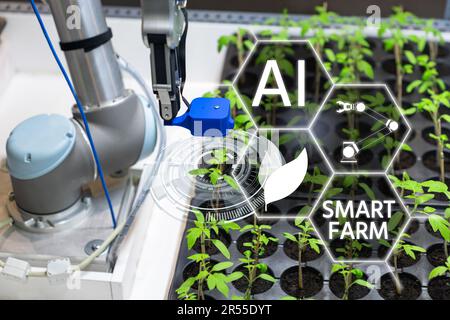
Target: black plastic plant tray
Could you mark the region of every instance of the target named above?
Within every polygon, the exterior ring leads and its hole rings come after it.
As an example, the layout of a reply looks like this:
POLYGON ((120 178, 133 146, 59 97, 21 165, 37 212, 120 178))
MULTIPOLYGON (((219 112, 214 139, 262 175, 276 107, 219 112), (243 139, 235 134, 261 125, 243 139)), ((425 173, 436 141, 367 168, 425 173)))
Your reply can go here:
MULTIPOLYGON (((292 220, 280 219, 271 221, 273 229, 268 232, 280 240, 274 253, 266 258, 262 258, 261 262, 266 263, 278 281, 268 290, 252 297, 257 300, 278 300, 289 295, 281 288, 280 277, 289 268, 298 266, 297 261, 290 258, 284 251, 284 243, 286 239, 282 236, 284 232, 289 232, 294 233, 298 230, 293 225, 292 220)), ((313 268, 320 272, 324 280, 323 288, 315 295, 309 299, 324 300, 334 300, 339 299, 329 288, 330 273, 332 261, 324 250, 323 253, 318 259, 304 263, 304 266, 313 268)), ((422 286, 422 292, 418 299, 430 299, 427 288, 428 279, 428 275, 433 267, 429 262, 426 254, 419 254, 416 263, 412 266, 401 269, 401 271, 412 275, 418 279, 422 286)), ((184 272, 191 262, 186 257, 197 252, 193 250, 187 250, 187 244, 185 238, 182 243, 170 292, 169 299, 177 299, 177 295, 175 291, 186 279, 184 272)), ((423 221, 415 218, 411 223, 416 230, 408 241, 421 246, 428 248, 435 244, 442 244, 438 238, 428 232, 423 221)), ((238 240, 243 234, 239 232, 230 232, 230 239, 229 250, 231 254, 230 261, 234 262, 233 270, 241 263, 237 260, 243 256, 238 249, 237 244, 238 240)), ((365 300, 378 300, 382 299, 376 287, 365 296, 360 299, 365 300)), ((370 274, 373 263, 359 263, 357 267, 370 274)), ((206 295, 211 298, 218 299, 226 299, 221 294, 215 291, 211 292, 206 291, 206 295)), ((230 285, 230 300, 233 295, 241 296, 244 294, 237 290, 234 285, 230 285)), ((219 253, 211 256, 211 259, 220 262, 226 259, 219 253)), ((379 266, 382 275, 387 273, 386 266, 382 263, 378 263, 374 265, 379 266)), ((242 226, 245 225, 253 219, 250 217, 238 223, 242 226)), ((188 223, 186 231, 192 224, 188 223)))
MULTIPOLYGON (((394 165, 392 174, 400 176, 405 170, 415 181, 438 180, 439 174, 438 169, 427 166, 423 160, 435 152, 436 147, 433 140, 429 138, 428 133, 432 131, 433 125, 426 113, 416 113, 415 115, 407 117, 407 119, 412 128, 410 135, 406 143, 412 148, 414 159, 408 163, 401 163, 401 169, 394 165)), ((365 79, 360 83, 378 83, 387 84, 395 98, 395 89, 392 84, 395 79, 395 66, 393 54, 388 52, 384 51, 382 40, 375 38, 367 38, 373 51, 373 57, 368 60, 373 64, 375 76, 374 80, 365 79)), ((440 76, 450 89, 450 43, 446 43, 439 46, 439 52, 437 62, 440 76)), ((236 48, 230 47, 226 54, 226 58, 222 74, 224 79, 232 80, 238 71, 236 64, 236 48)), ((406 109, 412 106, 413 103, 419 102, 422 96, 416 92, 408 93, 404 89, 403 98, 403 108, 406 109)), ((335 135, 336 131, 333 125, 337 126, 330 117, 327 121, 322 121, 321 125, 325 125, 328 128, 324 131, 326 135, 335 135)), ((443 208, 448 206, 448 200, 444 197, 441 199, 434 199, 426 204, 443 208)), ((404 83, 409 83, 420 78, 420 71, 415 68, 414 73, 404 76, 404 83)), ((292 118, 291 112, 280 112, 276 117, 283 123, 289 122, 292 118)), ((450 152, 446 152, 446 157, 448 164, 446 170, 446 179, 450 179, 450 152)), ((260 72, 261 66, 252 66, 248 65, 249 73, 255 73, 255 77, 260 72)), ((443 121, 442 126, 443 134, 448 133, 450 136, 450 124, 443 121)), ((333 157, 336 150, 328 150, 328 157, 333 157)), ((450 113, 450 109, 441 106, 441 111, 450 113)), ((380 161, 377 156, 373 156, 372 161, 380 161)), ((403 151, 396 156, 402 158, 404 152, 403 151)), ((321 92, 322 96, 326 91, 325 87, 321 92)), ((319 140, 325 138, 324 136, 317 136, 319 140)), ((407 44, 405 50, 410 49, 413 51, 407 44)), ((409 200, 404 200, 407 205, 409 200)), ((335 69, 331 73, 332 77, 335 69)))
MULTIPOLYGON (((275 253, 260 260, 267 264, 278 281, 268 290, 252 297, 255 299, 281 299, 288 295, 282 288, 280 281, 281 275, 288 269, 297 265, 297 261, 288 257, 284 250, 284 232, 295 233, 298 229, 294 227, 292 218, 288 220, 284 219, 261 220, 263 224, 267 224, 275 222, 269 232, 279 240, 275 253)), ((427 137, 424 130, 432 126, 432 122, 422 113, 407 118, 413 130, 407 142, 411 147, 415 155, 415 161, 412 166, 399 170, 394 170, 392 174, 401 175, 404 170, 415 180, 422 181, 437 178, 440 173, 425 166, 423 160, 425 153, 434 151, 435 147, 427 137)), ((395 75, 390 68, 392 64, 393 55, 384 51, 382 41, 375 38, 369 38, 374 53, 373 62, 375 73, 375 80, 367 82, 392 84, 395 75)), ((425 217, 415 217, 410 223, 407 232, 411 234, 410 242, 428 249, 435 245, 442 245, 442 240, 430 230, 425 217)), ((323 288, 310 299, 323 299, 330 300, 339 299, 329 287, 330 273, 332 262, 327 253, 322 249, 323 253, 318 259, 303 264, 320 272, 324 280, 323 288)), ((417 254, 418 258, 412 265, 401 269, 402 272, 413 275, 421 284, 421 293, 418 299, 430 299, 428 292, 428 274, 433 267, 429 261, 426 253, 422 254, 417 254)), ((187 250, 187 244, 184 236, 182 243, 169 295, 169 299, 178 299, 175 291, 185 279, 184 271, 190 262, 187 257, 196 252, 187 250)), ((278 208, 272 205, 271 210, 283 215, 296 210, 305 204, 305 194, 296 192, 290 199, 277 203, 278 208)), ((442 79, 450 86, 450 66, 448 62, 450 55, 450 44, 441 45, 438 61, 442 79)), ((236 48, 230 47, 226 54, 226 60, 223 71, 223 78, 231 80, 237 72, 236 63, 236 48)), ((234 263, 233 270, 240 264, 239 260, 242 256, 237 247, 237 243, 242 234, 239 232, 231 231, 229 248, 231 255, 231 259, 234 263)), ((403 104, 405 110, 411 104, 419 101, 421 96, 415 93, 411 94, 404 93, 403 104)), ((382 299, 376 287, 360 299, 382 299)), ((434 207, 443 208, 448 206, 448 201, 438 199, 427 203, 434 207)), ((377 183, 371 186, 377 196, 383 196, 383 187, 377 183)), ((368 273, 374 264, 359 263, 358 267, 368 273)), ((244 294, 236 289, 234 285, 230 285, 230 298, 234 295, 241 296, 244 294)), ((206 292, 207 296, 216 299, 225 299, 219 292, 206 292)), ((405 77, 407 83, 420 77, 417 70, 412 74, 405 77)), ((218 261, 225 260, 221 254, 214 254, 211 259, 218 261)), ((238 222, 242 226, 253 222, 251 217, 238 222)), ((379 264, 382 276, 387 273, 385 264, 379 264)), ((286 117, 285 122, 292 115, 280 113, 280 117, 286 117)), ((450 126, 444 123, 443 130, 450 130, 450 126)), ((186 231, 192 226, 192 222, 187 222, 186 231)), ((335 134, 329 122, 330 129, 328 134, 335 134)), ((333 156, 331 151, 329 156, 333 156)))

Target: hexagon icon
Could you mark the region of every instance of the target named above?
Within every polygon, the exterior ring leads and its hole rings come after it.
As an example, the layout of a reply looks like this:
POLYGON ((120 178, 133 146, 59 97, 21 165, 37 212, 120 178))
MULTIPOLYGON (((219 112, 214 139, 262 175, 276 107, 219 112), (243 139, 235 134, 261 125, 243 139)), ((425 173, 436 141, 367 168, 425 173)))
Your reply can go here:
POLYGON ((335 172, 342 173, 381 173, 390 168, 396 156, 399 152, 407 138, 411 130, 410 126, 386 85, 382 84, 343 84, 334 86, 317 115, 311 127, 313 133, 326 154, 335 172))
POLYGON ((335 261, 342 261, 347 263, 362 262, 379 262, 386 261, 410 221, 410 214, 385 174, 361 175, 346 175, 336 174, 321 198, 320 202, 309 217, 311 221, 331 258, 335 261))
POLYGON ((288 40, 284 41, 272 40, 258 40, 234 80, 233 84, 245 105, 247 111, 259 128, 308 128, 316 113, 319 109, 324 97, 331 87, 333 83, 330 76, 324 67, 316 52, 307 40, 288 40))
POLYGON ((239 183, 250 203, 254 206, 255 212, 259 218, 268 219, 288 218, 293 220, 299 215, 307 217, 317 203, 320 196, 329 184, 332 173, 329 163, 317 145, 315 140, 307 130, 279 129, 259 129, 257 138, 253 140, 241 160, 243 165, 251 159, 252 166, 257 170, 254 174, 258 176, 259 187, 256 192, 254 184, 239 183), (287 164, 293 164, 305 149, 308 160, 304 179, 300 181, 295 180, 295 173, 303 169, 298 167, 292 167, 292 181, 290 176, 283 182, 283 186, 274 186, 267 183, 270 176, 281 167, 287 164), (267 195, 275 188, 282 187, 286 184, 294 185, 295 189, 283 198, 272 202, 268 201, 267 195), (258 151, 256 158, 253 154, 256 147, 258 151))

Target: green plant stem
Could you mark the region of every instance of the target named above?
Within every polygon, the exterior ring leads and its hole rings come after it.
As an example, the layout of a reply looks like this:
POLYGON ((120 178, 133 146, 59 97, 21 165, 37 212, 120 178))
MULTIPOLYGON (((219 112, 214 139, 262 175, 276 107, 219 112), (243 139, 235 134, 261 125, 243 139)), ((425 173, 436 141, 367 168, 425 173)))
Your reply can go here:
MULTIPOLYGON (((197 290, 198 298, 199 300, 203 300, 205 299, 203 289, 203 279, 200 279, 198 282, 198 292, 197 290)), ((202 254, 206 254, 206 253, 205 235, 203 231, 200 237, 201 251, 202 254)), ((206 270, 206 263, 204 259, 200 262, 199 271, 199 273, 205 270, 206 270)))
POLYGON ((344 280, 344 287, 345 285, 344 293, 342 299, 344 300, 348 300, 349 298, 349 292, 352 281, 352 275, 351 270, 353 269, 353 265, 351 263, 348 268, 348 273, 345 275, 344 280))
POLYGON ((260 238, 260 234, 261 230, 258 227, 256 216, 255 214, 254 217, 253 221, 254 225, 254 230, 257 230, 256 237, 256 244, 252 250, 254 255, 254 261, 252 262, 252 266, 248 271, 248 284, 244 297, 245 300, 250 300, 252 295, 252 289, 254 280, 256 276, 256 272, 257 270, 256 266, 259 262, 259 252, 261 243, 260 238))
POLYGON ((402 107, 403 87, 403 82, 402 61, 402 51, 399 45, 395 43, 394 47, 394 51, 396 67, 396 81, 397 97, 397 101, 400 107, 402 107))
POLYGON ((438 54, 438 43, 436 41, 430 40, 428 42, 430 57, 430 58, 432 61, 436 61, 438 54))
MULTIPOLYGON (((316 103, 319 103, 320 85, 321 66, 320 65, 319 63, 316 63, 315 74, 315 91, 314 98, 316 103)), ((322 49, 319 43, 316 43, 315 45, 315 49, 317 54, 319 57, 319 59, 322 59, 322 49)))
POLYGON ((439 136, 438 145, 438 158, 440 170, 440 178, 441 182, 445 183, 445 163, 444 150, 444 146, 442 141, 440 138, 442 134, 442 130, 441 121, 437 119, 436 128, 436 134, 438 138, 439 136))
POLYGON ((393 255, 394 269, 394 275, 396 279, 395 284, 397 294, 400 295, 402 291, 402 289, 400 283, 400 279, 398 269, 398 257, 399 253, 397 252, 396 251, 393 255))
POLYGON ((302 289, 303 289, 304 285, 303 282, 302 257, 303 246, 301 243, 301 236, 299 232, 298 237, 298 253, 299 257, 298 262, 298 280, 299 288, 302 289))
POLYGON ((446 240, 444 240, 444 251, 446 259, 448 259, 449 255, 448 248, 448 241, 446 240))

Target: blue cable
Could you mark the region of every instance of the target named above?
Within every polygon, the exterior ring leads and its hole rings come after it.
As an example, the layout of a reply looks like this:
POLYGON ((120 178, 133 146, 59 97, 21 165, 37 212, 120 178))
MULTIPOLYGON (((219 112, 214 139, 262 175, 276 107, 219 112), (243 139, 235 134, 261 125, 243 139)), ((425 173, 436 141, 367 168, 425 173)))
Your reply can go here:
POLYGON ((57 54, 38 9, 36 5, 34 0, 29 0, 38 21, 52 53, 66 81, 75 100, 83 121, 88 139, 90 144, 97 167, 98 172, 109 208, 114 229, 116 228, 117 224, 113 206, 109 192, 107 187, 102 168, 94 143, 90 130, 88 122, 84 112, 82 104, 66 71, 62 63, 57 54))

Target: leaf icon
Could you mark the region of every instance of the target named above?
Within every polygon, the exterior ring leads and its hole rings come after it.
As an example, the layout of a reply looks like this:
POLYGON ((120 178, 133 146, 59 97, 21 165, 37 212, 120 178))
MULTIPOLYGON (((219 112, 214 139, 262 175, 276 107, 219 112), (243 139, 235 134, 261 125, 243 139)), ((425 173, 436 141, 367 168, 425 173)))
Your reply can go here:
POLYGON ((300 186, 304 179, 307 172, 308 164, 308 157, 307 150, 303 149, 299 156, 294 160, 277 169, 268 177, 264 187, 265 200, 266 212, 267 210, 267 205, 273 202, 286 198, 296 190, 300 186))

